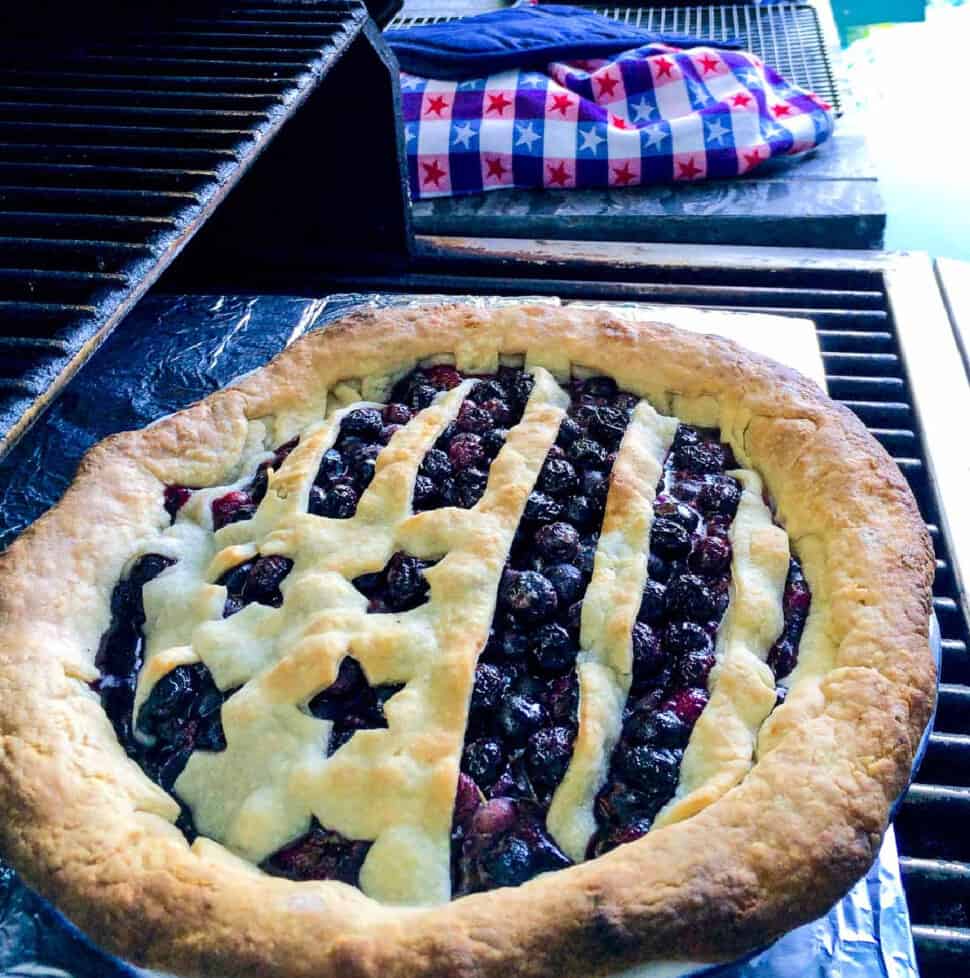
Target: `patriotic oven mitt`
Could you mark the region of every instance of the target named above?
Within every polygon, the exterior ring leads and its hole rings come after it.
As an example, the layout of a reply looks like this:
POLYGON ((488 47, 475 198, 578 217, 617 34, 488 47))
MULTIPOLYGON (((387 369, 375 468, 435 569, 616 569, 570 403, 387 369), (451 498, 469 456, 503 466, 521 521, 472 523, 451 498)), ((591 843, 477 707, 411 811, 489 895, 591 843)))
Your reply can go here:
POLYGON ((502 188, 600 188, 737 176, 776 156, 803 153, 828 139, 834 122, 832 107, 813 94, 789 84, 753 54, 695 39, 652 36, 578 8, 516 8, 431 27, 387 32, 399 60, 410 185, 413 199, 461 195, 502 188), (464 50, 472 77, 459 78, 464 50), (532 13, 542 18, 530 24, 522 18, 532 13), (501 18, 516 17, 506 31, 501 18), (417 69, 444 77, 415 75, 417 69))

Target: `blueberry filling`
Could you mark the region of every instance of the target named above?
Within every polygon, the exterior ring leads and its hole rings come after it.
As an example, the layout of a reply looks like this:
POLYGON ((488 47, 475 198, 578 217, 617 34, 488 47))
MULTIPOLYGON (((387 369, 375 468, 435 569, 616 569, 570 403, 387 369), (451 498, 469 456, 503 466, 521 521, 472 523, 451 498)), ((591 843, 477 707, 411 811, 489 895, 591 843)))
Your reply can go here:
POLYGON ((325 828, 314 818, 307 833, 276 852, 261 864, 261 868, 272 875, 294 880, 337 880, 352 885, 357 885, 361 867, 372 844, 366 841, 350 840, 336 832, 325 828))
POLYGON ((384 703, 403 688, 403 684, 386 684, 371 687, 358 661, 348 656, 342 660, 336 679, 331 685, 316 695, 308 704, 308 709, 313 716, 333 722, 327 753, 332 754, 347 742, 358 730, 384 728, 388 726, 384 711, 384 703))
MULTIPOLYGON (((456 419, 449 423, 422 460, 415 482, 413 507, 416 513, 449 505, 467 509, 475 505, 485 492, 490 464, 504 444, 509 428, 520 421, 534 382, 530 375, 513 368, 501 368, 497 374, 476 384, 460 406, 456 419)), ((450 389, 465 379, 454 367, 440 366, 414 372, 398 384, 392 396, 408 405, 422 399, 418 392, 429 386, 437 390, 450 389)))
MULTIPOLYGON (((677 430, 658 490, 650 541, 649 572, 632 638, 633 670, 630 695, 624 711, 622 732, 612 756, 608 775, 594 808, 598 828, 589 845, 590 858, 645 835, 661 808, 673 797, 679 778, 680 765, 691 731, 708 700, 708 679, 715 662, 713 637, 728 606, 732 552, 729 530, 742 496, 741 485, 725 471, 737 465, 729 446, 719 443, 716 432, 681 425, 677 430)), ((798 562, 793 557, 785 593, 785 630, 768 658, 779 679, 792 669, 810 598, 798 562)))
POLYGON ((425 561, 402 552, 396 552, 382 571, 361 575, 353 580, 354 587, 368 599, 368 613, 403 612, 413 609, 429 601, 429 586, 424 574, 425 570, 434 565, 437 561, 425 561))
MULTIPOLYGON (((139 560, 126 578, 115 587, 111 601, 112 620, 102 639, 95 662, 102 675, 92 684, 123 748, 151 779, 174 795, 174 784, 194 750, 221 751, 226 745, 221 720, 221 706, 230 693, 224 694, 217 688, 208 669, 201 663, 179 666, 159 679, 134 718, 133 711, 137 678, 143 662, 143 626, 145 622, 142 587, 175 562, 170 558, 150 553, 139 560), (148 741, 135 737, 135 727, 148 741)), ((196 835, 189 810, 184 805, 177 824, 190 840, 196 835)))
POLYGON ((280 585, 293 566, 293 561, 288 558, 273 555, 257 557, 233 568, 221 576, 216 583, 226 587, 227 595, 223 610, 223 617, 227 618, 239 611, 245 606, 254 602, 273 607, 281 607, 283 600, 280 585))
POLYGON ((354 516, 361 496, 373 480, 377 459, 381 451, 396 431, 410 420, 410 410, 403 404, 390 404, 382 408, 358 408, 350 411, 343 417, 334 445, 324 452, 309 495, 308 512, 314 515, 337 519, 348 519, 354 516))
POLYGON ((459 894, 522 883, 540 873, 571 864, 546 831, 545 821, 551 800, 568 767, 578 723, 578 682, 575 673, 582 599, 590 578, 613 462, 637 399, 621 393, 610 379, 596 377, 570 384, 571 403, 525 508, 499 588, 497 610, 488 642, 477 667, 470 706, 453 827, 452 858, 454 893, 459 894))
MULTIPOLYGON (((260 463, 252 480, 243 489, 233 490, 214 500, 211 505, 213 528, 217 530, 231 523, 251 519, 266 493, 268 486, 268 470, 272 468, 277 471, 298 443, 299 439, 295 437, 275 450, 273 457, 260 463)), ((174 519, 178 510, 188 500, 192 490, 182 486, 167 486, 165 497, 166 507, 174 519)))

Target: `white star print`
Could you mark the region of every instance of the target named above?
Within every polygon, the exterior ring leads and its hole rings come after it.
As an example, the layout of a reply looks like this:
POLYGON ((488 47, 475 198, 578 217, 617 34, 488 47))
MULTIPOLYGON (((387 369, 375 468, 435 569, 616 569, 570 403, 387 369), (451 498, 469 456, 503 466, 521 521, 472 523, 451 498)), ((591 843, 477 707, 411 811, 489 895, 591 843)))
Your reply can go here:
POLYGON ((541 86, 545 80, 544 76, 538 73, 527 73, 520 77, 519 83, 521 87, 531 87, 533 88, 541 86))
POLYGON ((652 115, 656 110, 655 106, 648 101, 646 97, 642 97, 639 103, 630 107, 635 114, 633 121, 637 122, 650 119, 652 115))
POLYGON ((706 92, 702 86, 695 84, 691 85, 691 95, 696 102, 703 106, 710 102, 712 99, 706 92))
POLYGON ((415 133, 412 126, 409 124, 405 126, 405 138, 406 144, 413 140, 415 137, 415 133))
POLYGON ((457 89, 473 89, 479 86, 479 79, 468 79, 470 80, 465 80, 458 83, 457 89))
POLYGON ((518 138, 515 145, 526 145, 528 150, 531 151, 533 143, 542 138, 535 130, 531 121, 524 124, 520 124, 518 130, 518 138))
POLYGON ((463 145, 465 149, 470 149, 470 140, 478 134, 468 121, 463 124, 455 127, 455 137, 453 145, 463 145))
POLYGON ((709 141, 714 142, 721 145, 724 136, 730 133, 729 129, 724 127, 719 119, 715 119, 714 121, 708 124, 707 137, 709 141))
POLYGON ((420 78, 403 73, 401 75, 400 85, 404 89, 409 90, 413 90, 417 88, 421 82, 420 78))
POLYGON ((784 130, 776 126, 772 125, 764 127, 763 134, 766 139, 770 139, 784 134, 784 130))
POLYGON ((580 131, 579 134, 584 142, 580 145, 579 150, 590 150, 595 156, 598 150, 598 146, 606 140, 597 133, 595 129, 590 129, 586 131, 580 131))
POLYGON ((747 87, 761 87, 762 79, 760 75, 755 70, 749 70, 742 75, 742 80, 747 87))
POLYGON ((668 133, 664 131, 661 123, 656 123, 646 128, 644 131, 647 135, 647 139, 646 148, 651 148, 660 145, 664 139, 668 137, 668 133))

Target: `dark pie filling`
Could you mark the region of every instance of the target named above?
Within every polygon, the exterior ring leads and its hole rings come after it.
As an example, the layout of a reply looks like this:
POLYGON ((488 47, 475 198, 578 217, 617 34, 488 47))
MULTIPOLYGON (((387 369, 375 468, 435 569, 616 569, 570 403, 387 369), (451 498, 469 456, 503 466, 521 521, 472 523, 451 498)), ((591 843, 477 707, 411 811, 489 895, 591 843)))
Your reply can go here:
MULTIPOLYGON (((578 719, 578 684, 575 671, 582 603, 590 578, 613 464, 637 397, 618 390, 611 378, 595 377, 569 383, 570 407, 525 507, 499 588, 496 614, 475 675, 451 834, 454 895, 521 883, 540 873, 572 864, 545 829, 546 813, 571 757, 578 719)), ((645 834, 676 788, 684 746, 708 698, 706 685, 714 661, 713 640, 728 603, 731 561, 730 527, 742 493, 738 482, 725 473, 737 463, 716 432, 681 425, 665 462, 650 540, 649 573, 632 639, 635 666, 621 734, 594 809, 599 828, 589 843, 590 858, 645 834)), ((93 684, 124 748, 148 775, 169 792, 193 750, 225 749, 220 710, 225 698, 202 663, 176 668, 156 684, 136 719, 150 746, 134 736, 132 708, 142 657, 144 613, 140 589, 173 562, 159 555, 146 555, 114 590, 111 622, 96 659, 103 676, 93 684)), ((478 382, 421 463, 413 494, 416 512, 449 505, 471 508, 484 494, 489 465, 522 415, 533 381, 524 371, 505 367, 478 382)), ((454 367, 442 365, 415 371, 396 385, 385 408, 359 408, 345 414, 334 446, 324 454, 310 496, 309 512, 341 520, 353 516, 382 446, 439 394, 466 379, 454 367)), ((340 749, 358 730, 387 727, 383 706, 402 686, 371 685, 355 658, 342 661, 336 681, 308 702, 309 713, 333 723, 327 754, 340 749)), ((309 831, 263 861, 263 870, 293 879, 336 879, 355 884, 371 843, 348 839, 314 821, 309 831)), ((368 598, 368 613, 406 612, 428 601, 427 562, 399 551, 380 572, 358 576, 352 584, 368 598)), ((224 618, 253 602, 277 608, 283 601, 280 585, 293 566, 288 557, 260 556, 231 569, 218 581, 227 588, 224 618)), ((811 597, 797 560, 792 559, 784 596, 784 629, 767 660, 779 681, 792 672, 811 597)), ((266 492, 267 468, 278 468, 297 442, 294 438, 260 466, 251 483, 212 502, 214 527, 250 518, 266 492)), ((173 519, 193 490, 169 485, 164 503, 173 519)), ((184 804, 179 826, 194 839, 191 816, 184 804)))

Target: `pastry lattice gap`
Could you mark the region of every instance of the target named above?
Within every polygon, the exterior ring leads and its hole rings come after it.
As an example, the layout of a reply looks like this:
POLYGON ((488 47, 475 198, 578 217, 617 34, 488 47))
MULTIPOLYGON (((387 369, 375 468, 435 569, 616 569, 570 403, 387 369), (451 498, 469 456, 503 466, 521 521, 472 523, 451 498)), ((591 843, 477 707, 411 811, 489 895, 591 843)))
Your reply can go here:
POLYGON ((253 476, 229 488, 166 487, 165 503, 174 523, 118 584, 112 599, 112 623, 98 654, 100 696, 121 742, 150 777, 179 800, 178 824, 191 840, 199 830, 279 876, 352 882, 379 899, 418 903, 519 882, 641 837, 654 826, 683 818, 738 780, 751 765, 754 734, 786 690, 779 682, 793 669, 811 596, 783 531, 774 524, 757 475, 740 469, 715 432, 679 425, 601 376, 575 379, 563 390, 546 371, 502 368, 496 376, 466 378, 449 365, 416 370, 397 385, 388 404, 351 404, 262 459, 253 476), (713 765, 704 742, 724 723, 742 727, 735 756, 713 765), (746 703, 733 702, 734 678, 747 686, 746 703))

